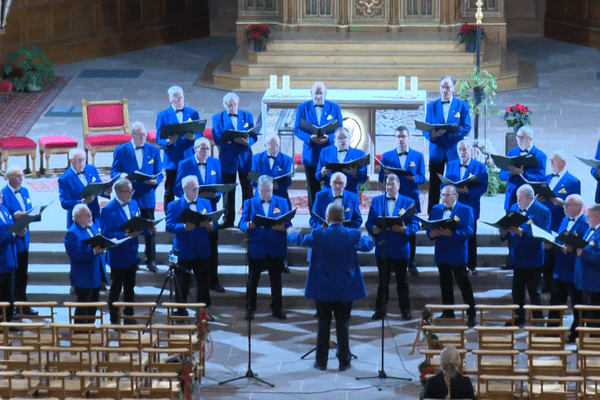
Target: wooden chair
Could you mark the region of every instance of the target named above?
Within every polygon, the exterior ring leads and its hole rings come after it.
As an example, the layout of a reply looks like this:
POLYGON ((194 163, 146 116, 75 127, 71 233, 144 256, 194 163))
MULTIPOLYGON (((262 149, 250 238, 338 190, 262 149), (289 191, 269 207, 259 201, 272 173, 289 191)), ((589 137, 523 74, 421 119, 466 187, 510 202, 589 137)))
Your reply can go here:
MULTIPOLYGON (((162 303, 162 307, 166 308, 167 316, 167 324, 171 325, 176 324, 189 324, 198 326, 198 317, 197 313, 206 308, 205 303, 178 303, 167 302, 162 303), (182 309, 189 309, 188 316, 182 316, 175 313, 175 310, 182 309)), ((202 376, 205 376, 205 352, 202 347, 204 344, 202 339, 198 328, 196 328, 197 334, 193 336, 193 347, 198 353, 198 368, 200 369, 202 376)), ((207 323, 206 321, 202 321, 203 325, 207 323)))
POLYGON ((45 324, 41 328, 39 334, 36 332, 31 333, 30 338, 25 338, 24 344, 34 346, 38 351, 41 345, 53 345, 53 334, 49 324, 55 322, 55 308, 59 304, 55 301, 15 301, 14 306, 19 310, 19 322, 35 322, 45 324), (27 307, 34 308, 38 311, 38 315, 24 315, 22 311, 27 307))
POLYGON ((600 396, 600 376, 589 376, 585 377, 585 381, 583 385, 582 384, 583 390, 583 400, 597 400, 600 396))
POLYGON ((12 156, 26 156, 26 168, 22 171, 26 174, 30 174, 33 178, 37 177, 36 162, 36 152, 37 144, 33 140, 23 136, 11 137, 0 138, 0 153, 3 155, 4 165, 3 171, 6 172, 9 158, 12 156), (32 164, 32 168, 29 167, 29 158, 31 158, 32 164))
POLYGON ((569 308, 565 305, 525 305, 523 309, 527 312, 528 320, 528 325, 533 325, 544 326, 548 325, 563 326, 563 322, 564 312, 569 308), (557 317, 552 319, 548 319, 544 318, 544 313, 548 314, 551 312, 557 315, 557 317), (536 317, 536 314, 541 314, 541 317, 536 317))
POLYGON ((578 337, 576 340, 578 351, 585 350, 600 351, 600 327, 583 327, 579 326, 581 327, 576 328, 578 333, 578 337))
POLYGON ((150 328, 140 324, 136 325, 120 325, 106 324, 101 327, 104 333, 107 347, 134 348, 137 350, 137 356, 133 363, 140 366, 140 370, 144 369, 147 362, 147 356, 141 351, 147 347, 155 347, 156 345, 154 334, 150 328))
POLYGON ((123 397, 133 397, 135 394, 135 386, 133 380, 121 372, 102 372, 78 371, 75 376, 89 380, 90 384, 87 388, 86 394, 90 397, 96 398, 101 397, 119 400, 123 397))
POLYGON ((600 306, 584 305, 575 305, 575 309, 579 314, 579 326, 593 326, 600 327, 600 306))
POLYGON ((12 346, 0 346, 0 354, 2 354, 2 358, 0 360, 0 370, 21 371, 42 370, 45 365, 42 361, 42 358, 34 346, 12 346))
POLYGON ((68 155, 71 149, 76 148, 78 144, 77 140, 70 136, 62 135, 53 135, 47 136, 38 139, 40 159, 40 174, 47 176, 49 176, 51 170, 49 161, 51 155, 59 154, 63 154, 67 155, 67 161, 66 168, 60 170, 61 173, 70 166, 70 161, 68 155), (44 168, 44 156, 46 160, 46 168, 44 168))
POLYGON ((47 369, 51 371, 92 371, 95 367, 97 363, 96 354, 92 351, 93 343, 92 341, 93 333, 96 328, 94 324, 72 324, 54 323, 51 325, 54 335, 54 344, 51 346, 42 346, 41 351, 45 353, 47 361, 47 369))
POLYGON ((7 398, 19 396, 30 396, 34 394, 36 390, 30 388, 28 379, 26 378, 19 377, 20 373, 13 371, 0 371, 0 398, 7 398))
POLYGON ((138 324, 147 326, 151 326, 153 323, 153 313, 157 306, 156 302, 114 302, 113 306, 117 309, 119 322, 125 325, 134 324, 138 324), (131 315, 129 315, 125 312, 129 310, 133 311, 131 315))
POLYGON ((83 126, 84 148, 87 160, 88 150, 92 155, 92 164, 95 164, 95 157, 96 153, 103 152, 114 153, 114 148, 131 140, 130 133, 128 103, 126 97, 121 100, 95 101, 88 102, 84 98, 82 101, 82 116, 83 126), (103 134, 91 135, 91 133, 98 132, 118 132, 120 133, 103 134))
POLYGON ((40 322, 31 323, 21 322, 2 322, 0 325, 0 331, 2 331, 3 343, 16 344, 23 346, 32 346, 38 350, 42 341, 42 330, 45 326, 45 324, 40 322))
POLYGON ((513 400, 518 398, 523 399, 527 397, 524 383, 529 381, 529 375, 496 375, 482 374, 478 376, 477 387, 477 400, 513 400))
POLYGON ((562 350, 565 348, 566 340, 566 335, 569 331, 569 327, 543 327, 527 326, 524 328, 528 334, 527 339, 528 349, 533 350, 562 350))
POLYGON ((6 322, 6 309, 11 306, 9 302, 0 302, 0 322, 6 322))
POLYGON ((581 398, 581 394, 580 385, 584 382, 584 378, 579 376, 555 376, 535 375, 530 380, 529 396, 530 400, 558 400, 575 399, 577 400, 581 398))
POLYGON ((62 305, 68 309, 69 321, 70 324, 83 323, 100 325, 104 324, 104 315, 107 310, 108 305, 107 302, 102 301, 100 302, 64 302, 62 305), (94 316, 84 315, 78 315, 78 310, 87 310, 91 308, 95 308, 96 312, 94 316))
POLYGON ((135 380, 135 386, 137 394, 137 397, 151 398, 155 399, 160 398, 172 399, 179 396, 179 383, 178 374, 175 372, 165 372, 161 373, 157 372, 133 372, 129 375, 135 380))
POLYGON ((432 315, 441 312, 451 312, 455 314, 455 318, 443 318, 440 316, 434 317, 435 325, 440 326, 451 326, 453 325, 466 326, 467 322, 467 317, 466 313, 469 308, 469 306, 465 304, 450 305, 436 304, 428 304, 424 306, 431 311, 432 315))
POLYGON ((22 374, 29 380, 40 382, 37 391, 45 396, 58 397, 56 398, 64 399, 68 397, 85 397, 90 384, 88 380, 76 376, 67 371, 27 371, 22 374))
POLYGON ((515 334, 520 330, 515 326, 474 326, 478 334, 478 341, 479 349, 490 350, 511 350, 515 348, 516 340, 515 334))
POLYGON ((580 375, 585 377, 592 376, 600 376, 600 351, 590 350, 578 350, 577 354, 578 362, 578 366, 580 375))
POLYGON ((480 304, 476 304, 475 307, 478 312, 479 310, 480 322, 479 326, 515 326, 515 314, 519 307, 518 305, 498 305, 480 304))
POLYGON ((429 325, 425 325, 422 329, 426 332, 433 334, 438 338, 428 340, 428 349, 442 349, 447 346, 451 345, 458 349, 462 349, 466 348, 466 330, 468 330, 468 326, 451 326, 429 325))
POLYGON ((526 350, 525 353, 527 355, 528 361, 527 365, 530 377, 541 375, 539 376, 566 376, 567 374, 568 361, 567 357, 573 353, 569 350, 526 350))
POLYGON ((500 375, 513 375, 515 366, 517 362, 517 358, 519 354, 519 350, 488 350, 476 349, 472 351, 477 357, 477 374, 500 375))
POLYGON ((122 372, 143 371, 147 363, 141 355, 141 351, 137 348, 133 347, 107 346, 103 347, 93 347, 92 351, 96 352, 97 360, 96 370, 100 372, 122 372))

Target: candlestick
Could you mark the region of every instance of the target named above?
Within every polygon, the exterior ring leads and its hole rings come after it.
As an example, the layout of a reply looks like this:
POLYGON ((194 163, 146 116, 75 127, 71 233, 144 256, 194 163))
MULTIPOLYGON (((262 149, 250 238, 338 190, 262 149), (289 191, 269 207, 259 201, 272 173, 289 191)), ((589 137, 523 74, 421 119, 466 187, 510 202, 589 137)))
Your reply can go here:
POLYGON ((270 75, 270 87, 271 95, 274 96, 275 96, 277 88, 278 75, 270 75))
POLYGON ((399 76, 398 79, 398 96, 402 98, 405 96, 406 78, 405 76, 399 76))
POLYGON ((282 82, 283 95, 286 96, 290 95, 289 94, 290 88, 290 76, 288 75, 283 75, 282 82))
POLYGON ((411 77, 411 95, 414 99, 415 98, 417 97, 418 85, 418 77, 411 77))

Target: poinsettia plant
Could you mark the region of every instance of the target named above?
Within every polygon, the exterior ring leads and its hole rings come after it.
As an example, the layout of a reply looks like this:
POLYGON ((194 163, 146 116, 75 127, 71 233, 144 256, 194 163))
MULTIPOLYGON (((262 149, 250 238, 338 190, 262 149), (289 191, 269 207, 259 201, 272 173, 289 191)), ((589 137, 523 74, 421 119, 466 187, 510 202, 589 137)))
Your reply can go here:
POLYGON ((528 107, 518 103, 516 105, 507 107, 505 113, 502 118, 503 118, 507 126, 516 130, 525 125, 531 125, 531 111, 528 107))
POLYGON ((250 25, 246 32, 247 40, 249 41, 253 41, 261 43, 267 40, 269 36, 270 32, 269 26, 265 25, 250 25))
MULTIPOLYGON (((468 24, 465 23, 460 29, 458 36, 460 40, 460 43, 476 43, 477 35, 477 26, 468 24)), ((485 38, 485 30, 481 27, 481 39, 485 38)))

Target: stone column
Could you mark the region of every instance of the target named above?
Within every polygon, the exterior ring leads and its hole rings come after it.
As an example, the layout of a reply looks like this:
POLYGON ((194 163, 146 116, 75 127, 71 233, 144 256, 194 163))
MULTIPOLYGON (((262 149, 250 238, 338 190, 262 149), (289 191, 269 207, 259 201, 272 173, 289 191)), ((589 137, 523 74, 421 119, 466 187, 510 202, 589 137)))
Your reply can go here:
POLYGON ((349 15, 348 17, 349 10, 348 5, 349 1, 355 1, 353 0, 338 0, 339 8, 339 15, 338 30, 343 31, 348 30, 349 28, 349 15))
POLYGON ((389 9, 390 15, 388 29, 388 31, 397 31, 399 26, 399 9, 400 11, 399 2, 403 0, 388 0, 390 1, 390 5, 389 9))

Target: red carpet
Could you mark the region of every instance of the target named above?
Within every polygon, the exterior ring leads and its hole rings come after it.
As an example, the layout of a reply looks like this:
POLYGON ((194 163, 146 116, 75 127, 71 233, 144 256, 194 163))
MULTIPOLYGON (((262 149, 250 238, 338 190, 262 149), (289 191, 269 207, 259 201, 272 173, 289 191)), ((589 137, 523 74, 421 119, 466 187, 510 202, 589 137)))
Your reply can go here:
POLYGON ((59 76, 42 91, 37 93, 25 92, 15 92, 11 93, 9 101, 4 103, 0 103, 0 137, 7 137, 26 136, 31 128, 72 78, 59 76))

